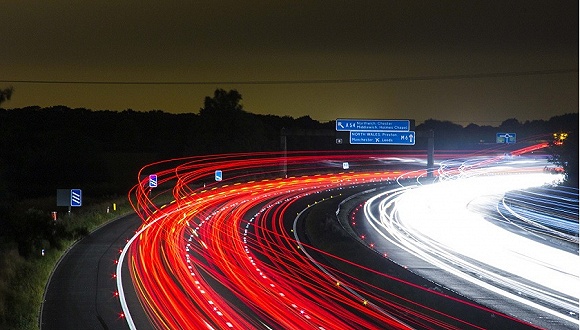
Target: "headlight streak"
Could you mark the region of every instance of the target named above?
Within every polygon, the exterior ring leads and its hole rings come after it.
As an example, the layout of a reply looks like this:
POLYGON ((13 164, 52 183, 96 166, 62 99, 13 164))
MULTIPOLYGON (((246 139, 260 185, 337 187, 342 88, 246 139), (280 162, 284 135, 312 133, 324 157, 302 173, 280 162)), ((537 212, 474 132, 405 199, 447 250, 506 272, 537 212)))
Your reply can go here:
POLYGON ((317 329, 407 327, 455 329, 464 327, 479 328, 456 317, 431 310, 417 302, 408 301, 409 307, 383 298, 388 295, 400 300, 406 300, 386 292, 380 297, 362 288, 371 285, 334 269, 322 267, 311 259, 306 250, 314 248, 300 243, 283 220, 297 201, 325 192, 334 192, 361 184, 396 180, 402 185, 402 178, 424 177, 425 171, 390 172, 374 169, 376 153, 328 153, 318 152, 307 155, 290 153, 286 160, 289 168, 293 173, 318 171, 323 160, 338 159, 327 163, 332 165, 343 160, 356 164, 357 172, 345 171, 340 173, 323 169, 321 174, 272 179, 272 174, 280 172, 280 154, 258 153, 185 158, 156 163, 142 169, 138 175, 139 182, 130 193, 130 201, 145 223, 122 251, 116 278, 121 305, 130 329, 136 328, 124 296, 122 273, 123 259, 129 258, 129 272, 142 305, 154 328, 238 328, 312 328, 317 329), (142 173, 158 174, 159 190, 170 185, 174 202, 158 207, 142 173), (224 182, 213 182, 213 171, 224 170, 224 182), (243 306, 231 302, 238 300, 243 306))
MULTIPOLYGON (((575 199, 567 197, 559 197, 563 194, 559 191, 557 196, 551 196, 548 189, 539 189, 535 191, 515 191, 510 193, 508 197, 502 198, 502 204, 504 208, 511 215, 524 223, 526 226, 525 230, 533 232, 537 232, 577 244, 579 243, 578 235, 579 233, 578 221, 579 217, 578 210, 578 191, 575 189, 575 199)), ((497 210, 500 215, 502 210, 497 210)))
MULTIPOLYGON (((576 253, 567 253, 498 229, 476 214, 467 211, 469 203, 479 196, 486 195, 494 198, 496 204, 500 202, 504 193, 510 190, 520 191, 528 187, 538 186, 560 179, 555 175, 541 173, 545 164, 526 160, 526 165, 518 166, 518 159, 510 160, 509 166, 496 157, 492 162, 484 159, 466 162, 459 160, 442 162, 438 178, 440 182, 429 186, 414 185, 374 196, 364 206, 365 217, 369 223, 384 239, 418 257, 461 278, 554 316, 578 325, 579 274, 577 209, 570 217, 576 219, 571 223, 565 219, 526 211, 522 207, 515 211, 502 200, 510 215, 536 229, 576 244, 576 253), (492 270, 476 266, 471 259, 486 263, 492 270), (516 275, 501 275, 492 269, 499 269, 516 275), (491 236, 493 241, 481 243, 482 239, 491 236), (516 278, 524 278, 532 282, 524 283, 516 278), (560 231, 563 225, 570 234, 560 231), (378 205, 376 215, 373 210, 374 205, 378 205), (459 207, 452 208, 452 201, 459 207)), ((559 216, 569 211, 560 212, 550 207, 550 213, 559 216)), ((517 200, 520 205, 526 200, 517 200)))

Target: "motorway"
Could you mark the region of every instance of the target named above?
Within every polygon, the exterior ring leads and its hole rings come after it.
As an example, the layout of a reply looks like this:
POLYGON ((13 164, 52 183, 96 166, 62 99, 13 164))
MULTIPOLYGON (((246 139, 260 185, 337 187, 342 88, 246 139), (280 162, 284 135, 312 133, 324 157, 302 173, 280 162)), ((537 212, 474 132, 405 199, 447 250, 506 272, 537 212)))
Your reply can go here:
MULTIPOLYGON (((78 243, 60 263, 47 290, 41 321, 43 329, 91 328, 96 329, 198 328, 219 329, 279 329, 296 328, 339 329, 405 328, 428 329, 504 328, 521 329, 535 328, 529 321, 509 309, 497 312, 484 300, 457 293, 429 279, 434 273, 418 275, 417 269, 430 269, 438 274, 435 279, 451 278, 444 270, 414 256, 395 244, 360 237, 360 226, 340 225, 337 218, 362 217, 364 204, 355 198, 373 192, 400 191, 406 184, 425 182, 425 162, 417 155, 406 153, 378 156, 374 153, 318 154, 274 154, 222 155, 169 160, 144 167, 138 175, 139 182, 129 194, 137 215, 110 224, 78 243), (157 207, 156 192, 171 192, 175 202, 157 207), (147 177, 154 172, 158 176, 159 188, 149 189, 147 177), (215 170, 223 171, 222 181, 215 181, 215 170), (340 212, 335 210, 349 203, 355 203, 340 212)), ((455 166, 448 166, 449 171, 439 174, 446 177, 459 169, 455 166)), ((463 288, 468 291, 478 286, 464 283, 463 288)), ((446 160, 456 155, 440 155, 446 160)))

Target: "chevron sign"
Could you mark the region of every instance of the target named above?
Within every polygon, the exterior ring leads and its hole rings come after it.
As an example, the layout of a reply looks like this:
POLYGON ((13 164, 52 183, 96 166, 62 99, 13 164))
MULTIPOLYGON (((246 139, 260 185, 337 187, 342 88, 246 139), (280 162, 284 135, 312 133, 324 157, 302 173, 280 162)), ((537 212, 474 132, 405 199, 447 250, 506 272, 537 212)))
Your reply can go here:
POLYGON ((154 188, 158 186, 158 179, 156 174, 153 174, 149 175, 149 186, 150 188, 154 188))
POLYGON ((78 207, 82 206, 82 190, 80 189, 71 189, 70 192, 70 206, 74 207, 78 207))

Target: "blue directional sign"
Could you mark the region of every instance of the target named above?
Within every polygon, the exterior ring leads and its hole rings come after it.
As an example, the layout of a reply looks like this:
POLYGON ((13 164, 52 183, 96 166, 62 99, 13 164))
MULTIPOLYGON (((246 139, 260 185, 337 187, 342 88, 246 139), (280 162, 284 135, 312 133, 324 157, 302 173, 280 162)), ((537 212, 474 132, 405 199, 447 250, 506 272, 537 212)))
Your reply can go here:
POLYGON ((222 181, 223 178, 223 174, 221 170, 216 170, 215 173, 215 181, 222 181))
POLYGON ((496 143, 516 143, 516 133, 496 133, 496 143))
POLYGON ((413 131, 402 132, 390 131, 350 131, 350 144, 369 144, 392 145, 415 145, 415 132, 413 131))
POLYGON ((410 120, 383 120, 361 119, 336 119, 336 130, 339 131, 410 131, 410 120))
POLYGON ((154 188, 158 186, 157 174, 152 174, 150 175, 149 176, 149 186, 150 188, 154 188))
POLYGON ((82 190, 80 189, 71 189, 70 192, 70 206, 73 207, 78 207, 82 206, 82 190))

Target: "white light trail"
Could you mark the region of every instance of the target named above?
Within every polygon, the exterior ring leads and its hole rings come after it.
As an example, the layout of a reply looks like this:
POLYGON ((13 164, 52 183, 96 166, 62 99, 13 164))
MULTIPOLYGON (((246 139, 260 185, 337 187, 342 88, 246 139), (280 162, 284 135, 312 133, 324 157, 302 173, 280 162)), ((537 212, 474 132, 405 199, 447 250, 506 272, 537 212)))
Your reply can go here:
POLYGON ((529 171, 530 164, 522 164, 528 171, 515 171, 517 165, 512 162, 508 166, 470 169, 460 165, 460 170, 441 176, 446 180, 434 184, 403 189, 378 195, 368 201, 365 207, 365 214, 371 225, 386 239, 397 246, 426 261, 453 274, 494 292, 578 325, 578 303, 580 296, 580 258, 578 254, 565 251, 530 238, 534 235, 523 236, 488 221, 481 212, 475 212, 472 204, 487 205, 489 210, 494 210, 507 191, 538 187, 559 179, 558 175, 529 171))

